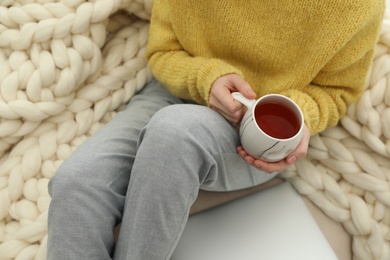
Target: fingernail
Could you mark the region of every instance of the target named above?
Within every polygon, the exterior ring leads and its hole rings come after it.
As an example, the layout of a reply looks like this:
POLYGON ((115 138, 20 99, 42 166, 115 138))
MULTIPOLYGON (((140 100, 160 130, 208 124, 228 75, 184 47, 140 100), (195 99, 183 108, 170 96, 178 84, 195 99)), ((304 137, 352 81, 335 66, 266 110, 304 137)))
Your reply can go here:
POLYGON ((253 90, 249 90, 248 92, 247 90, 247 94, 251 96, 256 96, 256 94, 253 90))
POLYGON ((292 164, 296 162, 297 160, 297 159, 296 155, 292 155, 288 160, 289 163, 292 164))

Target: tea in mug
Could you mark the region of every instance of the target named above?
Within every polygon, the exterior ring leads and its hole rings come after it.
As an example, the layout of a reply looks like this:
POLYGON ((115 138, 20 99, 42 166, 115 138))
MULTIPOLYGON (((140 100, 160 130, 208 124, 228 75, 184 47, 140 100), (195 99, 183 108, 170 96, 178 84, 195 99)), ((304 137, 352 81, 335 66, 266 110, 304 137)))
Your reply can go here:
POLYGON ((255 109, 255 119, 257 123, 261 130, 271 137, 279 139, 287 139, 292 137, 296 135, 300 128, 300 122, 298 117, 294 111, 290 108, 282 104, 274 102, 264 102, 257 105, 255 109))

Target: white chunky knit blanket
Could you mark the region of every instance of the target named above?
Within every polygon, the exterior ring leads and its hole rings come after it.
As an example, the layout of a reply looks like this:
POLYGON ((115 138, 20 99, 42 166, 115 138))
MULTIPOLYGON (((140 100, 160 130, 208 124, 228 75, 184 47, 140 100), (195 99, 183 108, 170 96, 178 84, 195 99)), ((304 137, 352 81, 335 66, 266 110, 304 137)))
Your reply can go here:
MULTIPOLYGON (((143 58, 148 37, 148 26, 153 0, 0 0, 0 7, 0 259, 46 259, 47 216, 50 199, 47 189, 48 182, 60 164, 86 139, 103 125, 110 121, 125 103, 152 78, 143 58)), ((375 57, 365 91, 357 103, 349 107, 348 114, 341 121, 340 125, 315 136, 311 140, 308 156, 284 173, 283 177, 290 181, 300 193, 306 196, 328 215, 343 225, 353 238, 353 254, 355 259, 390 259, 390 16, 386 15, 375 57)))

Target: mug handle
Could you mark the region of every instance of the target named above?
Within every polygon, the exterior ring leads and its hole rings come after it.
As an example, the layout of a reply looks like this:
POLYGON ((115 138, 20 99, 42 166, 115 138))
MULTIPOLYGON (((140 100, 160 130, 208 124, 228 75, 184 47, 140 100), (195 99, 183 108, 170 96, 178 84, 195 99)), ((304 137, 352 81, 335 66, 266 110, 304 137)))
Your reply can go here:
POLYGON ((235 92, 231 93, 232 97, 234 97, 232 98, 238 101, 244 105, 249 109, 256 103, 256 100, 254 99, 249 99, 245 97, 239 92, 235 92))

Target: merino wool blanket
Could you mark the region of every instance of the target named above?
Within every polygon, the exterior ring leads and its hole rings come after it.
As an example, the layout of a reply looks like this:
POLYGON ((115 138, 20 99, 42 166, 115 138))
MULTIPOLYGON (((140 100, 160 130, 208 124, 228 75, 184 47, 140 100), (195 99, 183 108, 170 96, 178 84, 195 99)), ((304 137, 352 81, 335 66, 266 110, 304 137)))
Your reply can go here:
MULTIPOLYGON (((0 259, 45 259, 47 244, 47 220, 50 197, 47 189, 48 183, 58 167, 79 145, 112 119, 116 114, 152 77, 144 57, 153 0, 1 0, 0 6, 0 259)), ((377 44, 375 58, 371 68, 364 93, 357 102, 349 107, 347 115, 341 120, 339 125, 312 137, 307 157, 299 161, 282 174, 283 178, 291 182, 298 191, 312 201, 326 214, 343 225, 353 238, 353 259, 390 259, 390 14, 386 13, 380 37, 377 44)))

